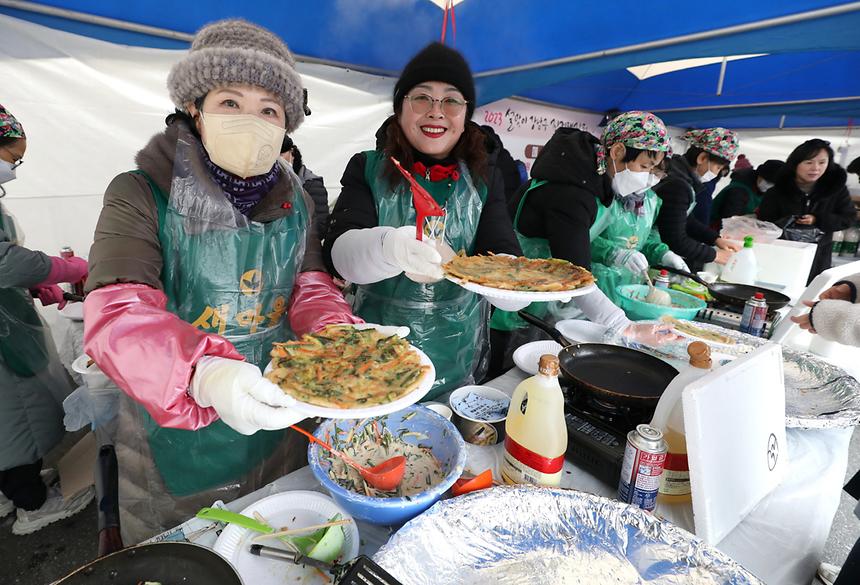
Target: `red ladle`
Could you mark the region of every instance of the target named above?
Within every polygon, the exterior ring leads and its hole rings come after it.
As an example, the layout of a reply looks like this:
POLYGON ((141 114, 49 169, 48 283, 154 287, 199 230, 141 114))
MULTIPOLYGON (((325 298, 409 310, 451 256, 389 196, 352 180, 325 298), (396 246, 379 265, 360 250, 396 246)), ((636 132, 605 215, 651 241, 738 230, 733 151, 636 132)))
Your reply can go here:
POLYGON ((374 488, 383 491, 392 491, 402 482, 405 471, 406 458, 402 455, 394 456, 371 468, 363 467, 345 454, 335 449, 328 444, 298 426, 292 425, 292 429, 307 437, 310 441, 319 445, 359 472, 363 479, 374 488))

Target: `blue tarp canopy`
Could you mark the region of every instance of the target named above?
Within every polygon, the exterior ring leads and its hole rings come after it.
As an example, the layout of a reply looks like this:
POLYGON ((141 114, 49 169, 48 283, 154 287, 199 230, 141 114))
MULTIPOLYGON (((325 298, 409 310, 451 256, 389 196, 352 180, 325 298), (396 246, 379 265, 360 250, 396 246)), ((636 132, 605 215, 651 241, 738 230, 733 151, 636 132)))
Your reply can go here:
MULTIPOLYGON (((455 7, 456 39, 449 19, 447 42, 465 53, 476 75, 481 104, 514 95, 559 105, 596 111, 644 109, 658 113, 669 124, 686 127, 725 126, 739 128, 846 126, 860 115, 860 2, 825 0, 782 0, 778 2, 742 2, 730 0, 708 7, 687 3, 646 3, 623 0, 584 3, 567 0, 464 0, 455 7), (681 64, 663 73, 633 72, 627 68, 700 58, 713 58, 706 64, 681 64)), ((164 48, 186 48, 191 34, 209 21, 240 16, 263 25, 282 36, 298 56, 395 76, 412 54, 440 36, 444 12, 431 0, 317 0, 306 2, 262 0, 246 3, 215 1, 178 4, 161 0, 59 0, 27 2, 0 0, 0 13, 117 43, 164 48)))

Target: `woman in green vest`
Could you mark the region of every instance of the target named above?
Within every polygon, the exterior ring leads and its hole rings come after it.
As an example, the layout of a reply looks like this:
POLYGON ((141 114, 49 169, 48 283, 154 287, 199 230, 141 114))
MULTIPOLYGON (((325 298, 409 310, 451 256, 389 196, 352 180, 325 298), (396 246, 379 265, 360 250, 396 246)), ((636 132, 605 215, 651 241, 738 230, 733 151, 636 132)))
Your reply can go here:
POLYGON ((425 236, 469 255, 490 253, 520 254, 507 211, 502 181, 488 185, 484 133, 470 119, 475 106, 475 87, 468 64, 457 51, 435 42, 416 55, 405 67, 394 89, 394 114, 387 120, 379 148, 353 155, 342 178, 342 191, 332 214, 325 242, 326 260, 331 268, 356 286, 353 310, 367 321, 388 325, 408 325, 411 330, 409 340, 427 353, 436 367, 437 379, 427 398, 481 379, 487 367, 489 306, 486 300, 442 278, 440 246, 416 239, 416 213, 409 185, 389 160, 392 156, 421 183, 446 213, 440 218, 429 218, 421 228, 425 236))
POLYGON ((731 176, 731 182, 716 195, 712 204, 710 216, 711 228, 718 231, 722 228, 722 219, 743 215, 754 215, 767 191, 775 185, 778 175, 784 166, 782 161, 772 159, 764 162, 756 168, 735 169, 731 176))
POLYGON ((205 26, 195 36, 190 52, 171 69, 167 85, 178 112, 168 117, 166 130, 154 136, 136 157, 137 170, 118 175, 107 188, 91 254, 85 313, 85 351, 130 399, 122 401, 117 446, 120 474, 120 503, 124 541, 130 545, 176 524, 218 499, 230 501, 304 464, 306 443, 284 428, 305 418, 289 407, 293 401, 261 375, 273 344, 329 324, 357 321, 321 262, 320 238, 313 228, 313 205, 290 167, 277 163, 286 133, 294 131, 304 120, 302 84, 287 46, 270 31, 241 20, 227 20, 205 26))
MULTIPOLYGON (((669 137, 662 122, 654 114, 633 111, 620 114, 608 123, 600 140, 587 132, 571 128, 559 128, 539 154, 532 169, 532 180, 513 201, 514 225, 524 253, 530 257, 564 259, 593 270, 600 288, 591 294, 574 298, 569 304, 535 304, 528 309, 535 314, 550 308, 554 313, 576 314, 631 337, 656 342, 663 331, 650 326, 632 325, 618 306, 612 302, 616 285, 639 278, 650 262, 664 262, 671 253, 651 226, 660 202, 649 188, 656 181, 653 175, 670 149, 669 137)), ((512 331, 526 327, 516 314, 498 311, 493 316, 492 326, 500 331, 512 331)))

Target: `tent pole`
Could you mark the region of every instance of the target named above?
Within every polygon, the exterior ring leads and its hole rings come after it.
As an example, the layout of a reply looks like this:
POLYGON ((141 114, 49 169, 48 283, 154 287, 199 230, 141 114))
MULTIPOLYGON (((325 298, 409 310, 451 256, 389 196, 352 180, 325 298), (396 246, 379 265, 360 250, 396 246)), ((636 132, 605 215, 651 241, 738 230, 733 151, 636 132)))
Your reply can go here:
POLYGON ((661 48, 703 40, 713 39, 736 34, 793 24, 860 11, 860 2, 851 2, 845 4, 747 23, 722 28, 620 47, 527 64, 497 69, 476 73, 474 77, 479 78, 514 73, 584 61, 605 57, 625 54, 652 49, 661 48))
POLYGON ((188 42, 192 41, 193 35, 161 28, 127 22, 115 19, 58 8, 41 5, 30 2, 18 0, 0 0, 0 6, 64 18, 76 21, 159 37, 188 42))
POLYGON ((693 106, 678 108, 654 109, 648 110, 655 114, 681 112, 709 110, 745 108, 752 107, 785 106, 843 102, 856 100, 860 100, 860 96, 843 96, 845 97, 824 98, 793 101, 759 102, 739 104, 711 105, 693 106))
MULTIPOLYGON (((194 35, 157 27, 147 26, 105 17, 64 9, 41 5, 21 0, 0 0, 0 6, 30 12, 63 18, 70 20, 132 32, 191 43, 194 35)), ((308 57, 294 53, 295 60, 303 63, 325 65, 389 77, 396 77, 399 72, 339 62, 331 60, 308 57)))
POLYGON ((723 56, 719 76, 717 90, 716 95, 721 97, 723 88, 725 77, 727 65, 727 56, 723 56))

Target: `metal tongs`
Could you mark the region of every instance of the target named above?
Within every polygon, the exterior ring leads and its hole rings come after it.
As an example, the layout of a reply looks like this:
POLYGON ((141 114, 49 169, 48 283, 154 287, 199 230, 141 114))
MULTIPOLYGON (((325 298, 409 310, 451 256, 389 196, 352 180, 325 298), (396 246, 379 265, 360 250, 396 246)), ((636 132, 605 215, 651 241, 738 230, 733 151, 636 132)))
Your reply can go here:
POLYGON ((329 563, 310 558, 298 552, 256 544, 251 544, 250 553, 257 556, 290 562, 299 565, 309 566, 331 574, 334 578, 335 585, 403 585, 381 567, 365 555, 361 555, 346 563, 329 563))
POLYGON ((416 212, 416 236, 417 240, 422 241, 423 237, 424 220, 428 217, 443 216, 445 212, 432 197, 415 179, 412 174, 403 168, 398 160, 393 157, 389 157, 395 166, 407 180, 409 182, 413 196, 413 202, 416 212))

